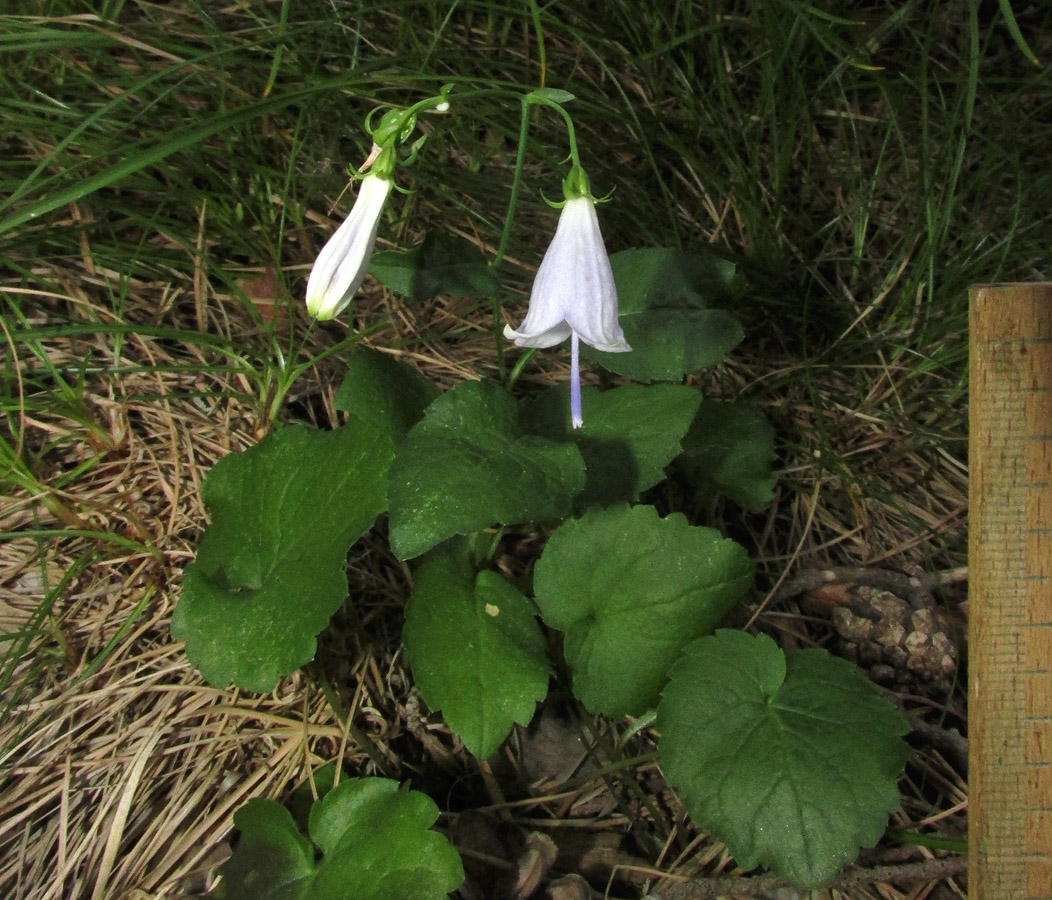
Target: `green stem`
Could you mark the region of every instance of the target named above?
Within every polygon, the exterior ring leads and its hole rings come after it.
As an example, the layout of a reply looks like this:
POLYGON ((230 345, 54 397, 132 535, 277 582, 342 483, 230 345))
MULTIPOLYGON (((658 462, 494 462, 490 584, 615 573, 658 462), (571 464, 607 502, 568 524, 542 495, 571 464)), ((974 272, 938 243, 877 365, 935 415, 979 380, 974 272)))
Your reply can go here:
MULTIPOLYGON (((338 343, 327 348, 292 368, 289 380, 289 385, 299 378, 303 373, 328 357, 343 350, 345 347, 354 345, 364 338, 390 325, 391 319, 385 318, 364 329, 350 333, 338 343)), ((312 320, 309 328, 313 328, 316 320, 312 320)))
POLYGON ((559 111, 562 115, 566 123, 568 134, 568 140, 572 164, 573 168, 577 169, 581 168, 579 155, 576 141, 574 124, 569 114, 560 106, 558 106, 559 111))
MULTIPOLYGON (((652 798, 639 784, 630 772, 626 772, 625 777, 621 779, 621 784, 625 786, 647 810, 663 844, 669 836, 664 826, 665 820, 652 798)), ((594 747, 601 750, 609 763, 624 759, 606 736, 596 726, 593 718, 580 700, 576 701, 579 721, 584 724, 592 738, 594 747)), ((641 832, 637 836, 645 848, 650 837, 641 832)), ((609 788, 613 788, 608 775, 602 775, 603 779, 609 788)), ((602 767, 603 763, 597 759, 598 764, 602 767)))
POLYGON ((314 678, 338 721, 345 725, 351 737, 361 749, 365 751, 377 768, 387 776, 391 777, 391 771, 387 760, 384 755, 368 735, 354 723, 351 711, 346 709, 337 691, 326 676, 317 665, 311 664, 306 667, 310 675, 314 678))
MULTIPOLYGON (((286 364, 281 367, 277 386, 267 409, 267 421, 268 429, 276 420, 288 392, 296 381, 309 369, 315 366, 328 357, 356 344, 364 337, 385 327, 390 323, 390 319, 383 319, 366 329, 351 333, 341 341, 321 351, 304 362, 293 366, 286 364)), ((304 347, 311 330, 317 321, 312 319, 300 347, 304 347)))
POLYGON ((528 348, 517 361, 510 374, 507 381, 507 389, 511 391, 523 370, 536 351, 536 348, 528 348))
POLYGON ((500 526, 491 541, 485 559, 486 562, 490 562, 493 558, 506 527, 500 526))
POLYGON ((928 849, 964 853, 968 852, 968 839, 943 837, 937 835, 923 834, 900 828, 888 828, 886 834, 888 838, 899 843, 928 848, 928 849))
POLYGON ((580 168, 580 162, 576 139, 575 128, 571 117, 561 104, 549 99, 531 94, 527 96, 527 101, 532 104, 537 104, 552 108, 558 112, 564 119, 567 129, 571 161, 574 168, 580 168))
POLYGON ((491 299, 492 311, 494 326, 494 337, 499 377, 502 382, 506 380, 507 370, 504 352, 504 339, 501 326, 502 314, 502 305, 498 294, 495 293, 491 299))
MULTIPOLYGON (((522 180, 529 127, 529 104, 522 98, 519 138, 515 165, 506 216, 497 250, 493 259, 490 263, 491 268, 499 272, 508 244, 522 180)), ((507 373, 504 354, 504 341, 501 324, 501 304, 497 294, 492 297, 494 325, 494 335, 500 379, 505 380, 507 373)))
POLYGON ((513 178, 504 225, 496 253, 490 265, 494 269, 498 270, 503 260, 510 235, 510 230, 517 204, 519 192, 521 185, 529 127, 529 103, 521 97, 521 113, 518 145, 513 178))
POLYGON ((449 93, 434 95, 403 109, 402 116, 405 121, 423 111, 434 109, 444 102, 449 103, 451 109, 462 101, 483 98, 501 97, 510 99, 523 100, 525 95, 518 91, 507 88, 495 88, 478 88, 454 93, 451 87, 449 93))
POLYGON ((604 777, 608 775, 616 775, 646 764, 657 762, 660 757, 656 750, 652 752, 629 758, 623 758, 599 766, 593 770, 587 771, 583 774, 572 778, 560 785, 560 790, 572 790, 579 787, 583 787, 600 777, 604 777))
POLYGON ((405 113, 407 120, 411 117, 415 117, 419 113, 426 110, 434 109, 444 103, 449 105, 449 97, 443 94, 439 94, 417 102, 406 109, 405 113))
POLYGON ((546 83, 546 55, 543 31, 540 15, 540 9, 536 0, 529 0, 530 12, 537 40, 538 54, 538 59, 540 71, 539 83, 540 87, 544 87, 546 83))

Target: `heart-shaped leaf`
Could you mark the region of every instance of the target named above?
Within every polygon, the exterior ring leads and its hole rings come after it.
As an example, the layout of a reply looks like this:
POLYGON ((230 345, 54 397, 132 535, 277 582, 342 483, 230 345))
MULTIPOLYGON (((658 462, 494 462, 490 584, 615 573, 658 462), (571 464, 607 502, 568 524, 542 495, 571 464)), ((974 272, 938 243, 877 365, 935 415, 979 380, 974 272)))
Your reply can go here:
POLYGON ((222 879, 212 895, 216 900, 246 900, 250 897, 257 897, 261 900, 299 900, 306 897, 306 887, 314 874, 314 848, 309 840, 299 832, 289 811, 277 802, 261 798, 254 798, 234 813, 234 825, 242 832, 234 853, 221 867, 222 879))
POLYGON ((654 507, 618 505, 604 509, 592 509, 579 519, 567 521, 552 534, 534 571, 535 596, 545 624, 565 632, 564 653, 573 674, 574 692, 592 712, 612 716, 637 715, 655 706, 673 661, 691 640, 714 629, 752 582, 752 565, 743 548, 711 528, 692 527, 680 513, 661 519, 654 507))
POLYGON ((619 319, 632 353, 604 353, 585 346, 581 353, 611 371, 638 381, 678 381, 682 376, 719 362, 743 337, 742 326, 730 312, 713 307, 718 303, 733 303, 742 293, 744 286, 734 264, 710 252, 701 250, 683 251, 666 248, 643 248, 614 253, 610 258, 618 293, 619 319))
POLYGON ((574 502, 578 508, 636 500, 640 493, 663 480, 665 467, 681 452, 680 442, 697 410, 701 399, 697 389, 681 385, 627 385, 601 392, 597 388, 587 387, 582 390, 582 406, 585 411, 583 427, 570 428, 569 390, 561 384, 522 404, 523 425, 528 431, 557 441, 573 441, 580 449, 587 471, 585 489, 574 502))
POLYGON ((260 798, 251 800, 234 814, 234 824, 242 833, 231 858, 221 867, 222 878, 213 896, 220 900, 387 900, 393 896, 405 900, 443 900, 462 883, 464 875, 460 857, 443 836, 429 829, 440 813, 436 805, 425 794, 399 789, 397 782, 378 778, 353 778, 344 780, 312 806, 309 817, 310 840, 300 833, 289 811, 276 802, 260 798))
POLYGON ((482 571, 476 576, 462 540, 437 550, 414 573, 414 589, 406 608, 403 638, 415 681, 429 707, 441 710, 451 729, 460 736, 468 750, 483 759, 495 752, 516 722, 526 725, 533 716, 535 705, 547 692, 549 675, 545 641, 536 617, 536 606, 496 572, 482 571))
POLYGON ((387 470, 394 452, 389 435, 356 417, 347 426, 331 432, 312 431, 296 424, 271 433, 259 444, 242 453, 228 455, 212 468, 201 490, 213 521, 202 537, 195 562, 184 571, 181 595, 172 618, 172 636, 186 640, 186 654, 209 682, 223 687, 231 682, 252 691, 272 691, 279 679, 314 658, 317 635, 347 597, 348 584, 344 569, 348 548, 371 527, 386 505, 387 470))
POLYGON ((401 560, 419 555, 451 536, 480 530, 494 524, 513 524, 565 517, 585 482, 584 461, 572 443, 558 443, 522 433, 514 398, 492 382, 463 382, 436 399, 402 442, 390 472, 390 537, 392 549, 401 560))
POLYGON ((391 290, 418 301, 430 299, 440 294, 471 297, 492 296, 500 289, 499 278, 477 246, 464 238, 438 231, 429 231, 420 246, 406 251, 382 251, 373 255, 368 271, 391 290))
POLYGON ((774 445, 774 430, 761 411, 753 407, 741 404, 704 401, 683 441, 683 453, 677 462, 695 483, 710 485, 746 508, 757 509, 771 501, 777 479, 771 468, 776 456, 774 445))
POLYGON ((439 394, 438 388, 415 368, 369 347, 359 346, 350 355, 346 374, 334 399, 335 408, 371 421, 376 425, 386 424, 393 440, 396 444, 422 416, 425 409, 439 394))
POLYGON ((771 638, 724 630, 690 644, 662 694, 657 720, 663 771, 677 788, 694 821, 720 838, 744 870, 762 864, 803 887, 815 888, 829 880, 843 863, 856 857, 860 846, 872 847, 884 833, 889 813, 900 805, 895 783, 910 752, 902 737, 909 729, 905 720, 850 663, 813 648, 785 656, 771 638))

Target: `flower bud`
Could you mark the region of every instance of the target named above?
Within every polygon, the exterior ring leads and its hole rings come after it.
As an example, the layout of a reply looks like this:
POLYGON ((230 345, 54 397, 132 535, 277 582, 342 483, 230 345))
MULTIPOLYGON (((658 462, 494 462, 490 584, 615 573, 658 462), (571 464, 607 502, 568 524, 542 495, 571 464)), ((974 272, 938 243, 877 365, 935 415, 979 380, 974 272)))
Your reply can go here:
POLYGON ((334 318, 347 306, 364 279, 374 247, 381 212, 393 185, 391 178, 369 173, 362 179, 357 198, 349 215, 320 252, 309 277, 306 294, 308 312, 322 321, 334 318))

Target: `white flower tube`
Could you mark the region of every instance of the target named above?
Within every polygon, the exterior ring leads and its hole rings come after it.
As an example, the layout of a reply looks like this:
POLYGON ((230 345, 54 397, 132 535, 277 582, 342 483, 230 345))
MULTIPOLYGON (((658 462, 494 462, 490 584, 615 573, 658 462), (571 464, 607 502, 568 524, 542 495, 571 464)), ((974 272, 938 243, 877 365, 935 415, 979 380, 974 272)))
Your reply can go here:
POLYGON ((612 270, 599 227, 594 201, 589 195, 568 198, 562 209, 555 235, 540 265, 533 286, 526 318, 517 330, 505 325, 504 335, 520 347, 548 348, 571 337, 571 412, 574 428, 582 426, 579 368, 579 340, 604 352, 626 352, 631 350, 618 323, 617 295, 612 270))
POLYGON ((357 198, 349 215, 320 252, 309 277, 306 294, 308 312, 320 320, 331 320, 346 307, 364 279, 374 247, 381 212, 394 183, 390 178, 369 174, 362 179, 357 198))

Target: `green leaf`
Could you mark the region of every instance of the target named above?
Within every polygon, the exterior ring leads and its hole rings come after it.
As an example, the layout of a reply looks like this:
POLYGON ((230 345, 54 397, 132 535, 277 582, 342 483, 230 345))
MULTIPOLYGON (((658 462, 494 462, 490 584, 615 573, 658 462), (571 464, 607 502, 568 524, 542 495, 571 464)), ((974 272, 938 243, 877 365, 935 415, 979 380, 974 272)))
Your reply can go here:
POLYGON ((681 452, 680 440, 688 429, 701 400, 697 389, 681 385, 628 385, 601 392, 597 388, 587 387, 582 390, 583 426, 577 429, 570 427, 569 389, 561 384, 522 404, 522 420, 527 431, 557 441, 573 441, 580 449, 587 471, 585 490, 576 499, 577 508, 636 500, 641 492, 664 479, 664 468, 681 452))
POLYGON ((575 95, 564 90, 552 88, 539 88, 530 92, 527 96, 527 102, 550 102, 558 104, 562 104, 570 102, 575 99, 575 95))
POLYGON ((254 797, 234 813, 233 822, 241 834, 234 853, 221 867, 222 878, 213 895, 217 900, 248 900, 251 896, 262 900, 298 900, 304 898, 315 869, 313 845, 298 830, 290 812, 278 802, 254 797))
POLYGON ((623 505, 591 510, 577 520, 568 521, 552 534, 534 571, 535 596, 545 624, 565 632, 564 653, 573 674, 574 692, 592 712, 611 716, 638 715, 656 704, 672 663, 689 641, 714 629, 752 582, 752 564, 742 547, 713 529, 690 526, 680 513, 661 519, 653 507, 623 505))
POLYGON ((428 379, 413 367, 397 360, 389 355, 370 348, 359 346, 351 354, 348 360, 348 369, 334 400, 336 409, 351 413, 362 419, 384 424, 395 443, 401 440, 413 425, 420 420, 426 407, 440 394, 439 389, 428 379))
POLYGON ((337 773, 335 762, 331 761, 312 771, 310 777, 304 780, 293 792, 286 802, 286 806, 291 814, 295 823, 300 830, 307 830, 310 812, 316 800, 324 797, 335 785, 335 780, 337 773))
POLYGON ((533 603, 494 571, 482 571, 476 576, 466 552, 465 542, 429 557, 414 573, 414 589, 407 606, 403 638, 416 684, 431 710, 441 709, 447 723, 472 753, 483 760, 496 751, 516 722, 525 725, 532 719, 536 703, 547 694, 549 672, 545 642, 533 603))
POLYGON ((390 290, 407 297, 413 297, 413 277, 418 265, 419 248, 413 248, 406 250, 386 250, 374 252, 368 267, 368 272, 390 290))
POLYGON ((429 231, 420 246, 406 251, 382 251, 373 255, 368 271, 391 290, 409 297, 416 301, 424 301, 440 294, 467 297, 491 296, 499 290, 499 278, 477 246, 464 238, 438 231, 429 231))
POLYGON ((313 886, 311 900, 335 900, 345 898, 356 900, 439 900, 461 885, 464 875, 459 855, 444 836, 429 830, 439 816, 438 806, 425 794, 398 788, 397 783, 385 779, 361 778, 343 782, 315 805, 310 818, 310 835, 324 855, 313 886))
POLYGON ((774 445, 775 431, 760 410, 746 405, 703 401, 683 442, 683 453, 678 463, 695 483, 709 484, 745 508, 758 509, 771 501, 777 479, 771 468, 776 456, 774 445))
POLYGON ((442 835, 430 830, 440 811, 426 794, 400 789, 397 782, 379 778, 353 778, 344 780, 312 806, 309 817, 310 841, 300 833, 289 811, 274 801, 255 798, 235 813, 234 821, 242 835, 230 859, 221 868, 222 878, 213 896, 220 900, 389 900, 446 900, 447 895, 461 885, 464 875, 459 855, 442 835), (322 854, 316 861, 315 847, 322 854))
POLYGON ((1019 49, 1030 62, 1036 65, 1040 65, 1040 61, 1028 45, 1018 24, 1011 6, 1011 0, 998 0, 999 7, 1004 17, 1010 34, 1019 49))
POLYGON ((713 308, 714 303, 736 301, 742 294, 743 284, 734 264, 708 252, 675 250, 667 248, 646 248, 619 252, 610 257, 619 299, 619 320, 632 351, 628 353, 603 353, 586 346, 582 347, 582 354, 610 371, 640 381, 678 381, 682 376, 719 362, 743 337, 742 328, 736 317, 726 310, 713 308))
POLYGON ((816 888, 829 880, 843 863, 856 857, 860 846, 872 847, 882 836, 889 813, 900 805, 895 783, 911 751, 901 737, 909 731, 907 722, 850 663, 813 648, 785 657, 771 638, 724 630, 693 642, 674 668, 658 709, 662 769, 679 791, 694 821, 723 841, 737 861, 746 871, 762 864, 802 887, 816 888))
POLYGON ((494 383, 473 381, 461 383, 435 400, 404 440, 390 470, 390 545, 400 560, 417 556, 453 535, 470 533, 492 525, 534 522, 566 516, 585 483, 585 466, 577 447, 522 434, 514 399, 494 383))
MULTIPOLYGON (((48 212, 66 207, 110 186, 117 184, 135 173, 156 165, 169 156, 190 148, 198 148, 214 135, 233 133, 239 127, 289 107, 295 108, 302 103, 312 101, 318 96, 359 82, 357 72, 332 80, 315 79, 307 87, 274 94, 264 99, 245 103, 230 111, 192 117, 190 126, 162 131, 151 129, 143 140, 122 146, 119 161, 89 176, 70 179, 65 172, 59 172, 34 186, 38 194, 32 201, 19 203, 19 208, 0 219, 0 234, 4 234, 30 221, 39 220, 48 212)), ((65 137, 59 147, 63 147, 78 133, 90 125, 95 129, 97 120, 105 121, 110 109, 124 101, 119 95, 86 116, 65 137)), ((144 87, 155 79, 152 75, 137 84, 144 87)), ((6 209, 11 203, 9 193, 0 209, 6 209)))
POLYGON ((347 551, 385 509, 386 475, 393 453, 390 437, 367 422, 354 418, 347 426, 331 432, 312 431, 296 424, 271 433, 261 443, 242 453, 228 455, 212 468, 201 491, 213 518, 201 541, 196 559, 184 572, 181 596, 172 618, 172 637, 186 639, 186 654, 209 682, 223 687, 232 681, 242 688, 262 692, 273 690, 280 678, 313 659, 318 634, 347 597, 348 585, 344 569, 347 551))

